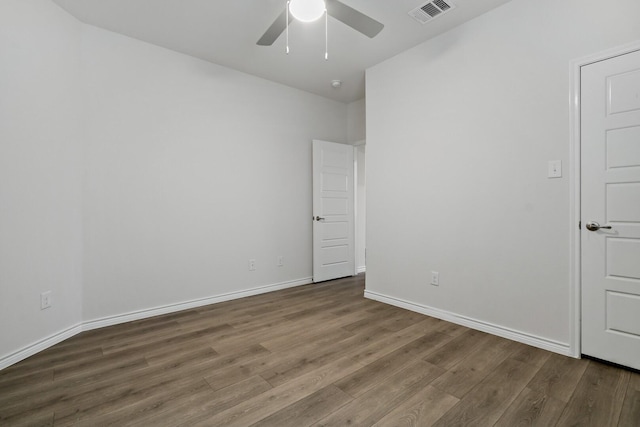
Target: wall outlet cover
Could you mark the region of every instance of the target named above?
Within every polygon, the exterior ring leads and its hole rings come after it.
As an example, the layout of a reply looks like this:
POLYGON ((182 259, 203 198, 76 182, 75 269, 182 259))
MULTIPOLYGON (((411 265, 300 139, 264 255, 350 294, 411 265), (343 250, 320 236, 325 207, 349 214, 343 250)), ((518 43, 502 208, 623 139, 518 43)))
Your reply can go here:
POLYGON ((562 177, 562 164, 561 160, 552 160, 548 162, 548 178, 558 178, 562 177))
POLYGON ((51 291, 48 291, 41 293, 41 310, 43 310, 51 307, 52 302, 51 295, 51 291))
POLYGON ((439 272, 433 271, 431 273, 431 285, 438 286, 439 286, 439 272))

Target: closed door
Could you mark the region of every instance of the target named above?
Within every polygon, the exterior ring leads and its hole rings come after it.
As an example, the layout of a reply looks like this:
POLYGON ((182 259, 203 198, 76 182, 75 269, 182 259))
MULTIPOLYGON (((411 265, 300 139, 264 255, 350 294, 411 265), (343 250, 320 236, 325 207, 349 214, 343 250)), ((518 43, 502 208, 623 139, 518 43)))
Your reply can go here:
POLYGON ((354 200, 354 171, 353 146, 323 141, 313 140, 313 281, 318 282, 348 276, 355 275, 354 200))
POLYGON ((582 67, 581 72, 581 189, 582 310, 582 353, 640 370, 640 50, 582 67))

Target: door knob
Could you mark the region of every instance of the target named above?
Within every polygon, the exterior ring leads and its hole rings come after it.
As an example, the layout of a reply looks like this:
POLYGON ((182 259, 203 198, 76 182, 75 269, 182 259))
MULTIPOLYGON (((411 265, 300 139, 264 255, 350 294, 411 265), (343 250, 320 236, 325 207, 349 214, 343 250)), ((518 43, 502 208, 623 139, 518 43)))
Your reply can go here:
POLYGON ((317 221, 325 220, 325 219, 324 217, 316 216, 315 219, 317 221))
POLYGON ((594 221, 589 221, 588 223, 587 221, 586 228, 590 231, 597 231, 600 229, 610 229, 613 227, 609 226, 600 226, 600 224, 598 222, 594 221))

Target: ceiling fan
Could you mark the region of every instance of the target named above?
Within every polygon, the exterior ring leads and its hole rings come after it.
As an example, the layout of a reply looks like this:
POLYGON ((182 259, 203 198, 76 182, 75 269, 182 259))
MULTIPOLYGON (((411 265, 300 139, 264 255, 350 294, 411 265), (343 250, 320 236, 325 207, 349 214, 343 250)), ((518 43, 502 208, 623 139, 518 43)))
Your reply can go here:
MULTIPOLYGON (((384 28, 383 24, 352 8, 337 0, 326 0, 326 13, 331 16, 370 38, 374 37, 384 28)), ((258 41, 256 45, 265 46, 271 46, 285 30, 287 26, 287 20, 288 6, 287 9, 281 13, 258 41)), ((289 16, 289 23, 296 19, 292 16, 289 16)))

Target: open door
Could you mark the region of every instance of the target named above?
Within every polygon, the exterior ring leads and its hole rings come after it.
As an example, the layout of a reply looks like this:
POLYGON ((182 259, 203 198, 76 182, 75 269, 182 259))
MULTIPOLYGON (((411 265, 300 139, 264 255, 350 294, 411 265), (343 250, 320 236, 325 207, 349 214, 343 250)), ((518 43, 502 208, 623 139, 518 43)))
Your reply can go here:
POLYGON ((640 370, 640 50, 581 67, 581 205, 582 227, 581 233, 582 273, 582 353, 640 370))
POLYGON ((354 171, 353 146, 330 142, 313 140, 313 281, 318 282, 355 275, 354 195, 354 171))

